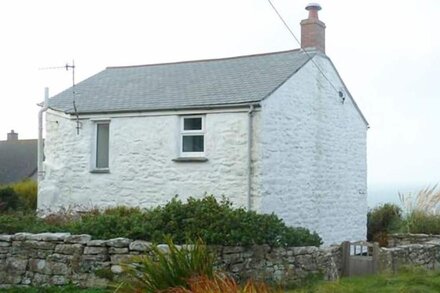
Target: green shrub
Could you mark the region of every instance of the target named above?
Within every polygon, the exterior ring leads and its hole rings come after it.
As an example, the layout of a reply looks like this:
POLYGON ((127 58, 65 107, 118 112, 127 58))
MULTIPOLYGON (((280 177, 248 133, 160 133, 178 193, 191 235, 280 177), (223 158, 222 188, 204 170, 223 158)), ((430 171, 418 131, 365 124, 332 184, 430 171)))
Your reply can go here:
POLYGON ((91 212, 85 213, 80 220, 72 221, 68 226, 69 231, 74 234, 89 234, 98 239, 106 239, 118 237, 124 237, 132 239, 152 239, 152 232, 155 229, 161 229, 156 226, 152 226, 150 219, 150 215, 148 211, 137 208, 121 207, 114 208, 110 208, 102 212, 96 210, 91 212))
POLYGON ((20 200, 21 205, 21 209, 26 210, 36 210, 37 206, 37 182, 32 180, 23 180, 25 181, 18 182, 10 185, 10 186, 15 192, 18 196, 20 200))
POLYGON ((19 204, 20 206, 20 201, 18 196, 14 190, 10 187, 2 187, 4 188, 0 188, 0 210, 1 212, 18 210, 19 204))
POLYGON ((440 234, 440 215, 436 215, 427 213, 422 211, 414 211, 406 216, 405 221, 407 225, 408 232, 412 233, 435 234, 440 234))
POLYGON ((23 181, 4 186, 0 186, 0 211, 25 211, 36 210, 37 204, 37 182, 30 180, 25 180, 23 181))
POLYGON ((123 291, 134 292, 161 292, 166 289, 176 287, 188 288, 188 282, 192 277, 201 276, 214 277, 214 268, 215 256, 210 252, 202 241, 198 241, 193 245, 181 248, 177 247, 168 237, 167 241, 168 249, 163 249, 156 246, 152 246, 151 251, 151 255, 135 257, 131 260, 129 264, 124 265, 125 273, 128 274, 129 280, 120 287, 123 291))
MULTIPOLYGON (((286 226, 284 222, 274 214, 258 214, 253 211, 247 211, 241 208, 237 209, 232 208, 232 204, 225 199, 219 202, 212 195, 199 199, 191 198, 185 203, 175 198, 164 206, 148 210, 136 208, 121 207, 111 208, 101 212, 96 210, 83 214, 80 218, 67 214, 59 214, 46 217, 42 222, 49 231, 59 231, 63 230, 75 234, 89 234, 98 239, 106 239, 118 237, 124 237, 132 239, 142 239, 159 243, 163 243, 169 235, 177 243, 185 243, 187 239, 202 239, 206 244, 223 245, 240 245, 247 246, 257 244, 267 244, 273 246, 318 246, 322 243, 319 235, 304 228, 295 228, 286 226)), ((21 223, 22 215, 17 215, 13 222, 0 222, 0 229, 11 232, 26 230, 25 225, 30 225, 27 231, 32 232, 41 229, 40 225, 34 228, 26 217, 21 223)))
POLYGON ((175 197, 165 206, 156 208, 150 211, 152 227, 156 228, 152 232, 152 240, 161 243, 166 235, 172 235, 174 242, 183 243, 188 239, 196 239, 200 238, 208 244, 237 245, 249 246, 255 244, 268 244, 272 246, 318 246, 322 244, 321 239, 316 233, 310 233, 306 228, 295 228, 286 226, 282 220, 273 214, 258 214, 253 211, 247 211, 241 208, 234 209, 231 202, 225 199, 219 202, 211 195, 201 199, 189 198, 185 204, 175 197))
POLYGON ((389 204, 389 203, 377 207, 372 210, 368 212, 367 219, 367 241, 377 241, 383 246, 387 246, 387 235, 391 232, 397 231, 401 228, 402 224, 402 218, 401 211, 400 207, 394 204, 389 204))
POLYGON ((43 232, 58 232, 63 230, 63 227, 58 227, 54 225, 50 225, 46 224, 44 220, 38 217, 34 213, 29 214, 15 213, 4 213, 0 215, 0 234, 12 234, 20 232, 40 233, 43 232))

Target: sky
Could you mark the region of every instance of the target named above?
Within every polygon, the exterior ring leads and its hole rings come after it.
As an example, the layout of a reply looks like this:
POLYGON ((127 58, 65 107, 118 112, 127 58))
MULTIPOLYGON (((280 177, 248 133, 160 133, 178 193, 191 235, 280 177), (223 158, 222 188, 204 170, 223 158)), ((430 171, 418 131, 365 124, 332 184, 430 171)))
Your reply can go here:
MULTIPOLYGON (((37 104, 44 99, 44 87, 49 87, 51 96, 72 85, 72 74, 63 69, 43 69, 50 67, 58 67, 75 61, 77 83, 109 66, 146 64, 236 56, 293 49, 299 46, 280 21, 267 0, 126 0, 122 1, 46 0, 0 1, 0 140, 6 139, 6 133, 14 129, 22 139, 37 137, 37 104)), ((440 90, 440 36, 439 32, 440 0, 398 0, 378 1, 321 0, 320 19, 326 23, 326 50, 370 124, 368 132, 368 182, 371 196, 379 197, 389 187, 392 193, 440 183, 440 90)), ((296 36, 300 39, 300 21, 307 17, 307 1, 287 0, 272 0, 296 36)))

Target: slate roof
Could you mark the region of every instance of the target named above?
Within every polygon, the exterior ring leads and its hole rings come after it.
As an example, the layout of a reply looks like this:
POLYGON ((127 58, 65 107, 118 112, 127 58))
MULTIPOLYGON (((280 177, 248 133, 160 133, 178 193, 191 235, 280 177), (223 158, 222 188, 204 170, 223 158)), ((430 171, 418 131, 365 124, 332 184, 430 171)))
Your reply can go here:
MULTIPOLYGON (((269 95, 313 57, 314 53, 307 54, 299 50, 288 51, 212 60, 206 60, 136 66, 118 67, 110 67, 76 85, 76 103, 78 113, 94 113, 162 110, 220 106, 251 103, 260 101, 269 95)), ((49 102, 50 108, 72 114, 74 114, 72 92, 70 88, 51 98, 49 102)))
POLYGON ((37 171, 37 155, 38 141, 35 139, 31 139, 27 140, 7 141, 0 141, 0 184, 6 184, 19 181, 28 178, 35 178, 37 171))

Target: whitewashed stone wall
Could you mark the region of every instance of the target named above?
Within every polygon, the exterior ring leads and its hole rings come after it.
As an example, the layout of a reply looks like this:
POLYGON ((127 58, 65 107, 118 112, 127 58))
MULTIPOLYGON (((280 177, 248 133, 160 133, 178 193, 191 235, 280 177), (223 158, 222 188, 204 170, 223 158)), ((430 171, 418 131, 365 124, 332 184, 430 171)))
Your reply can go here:
MULTIPOLYGON (((261 212, 274 212, 283 218, 288 225, 306 227, 319 233, 326 245, 347 240, 362 240, 366 238, 367 191, 366 140, 367 127, 347 94, 344 105, 338 94, 310 61, 298 72, 269 97, 263 101, 261 110, 254 113, 253 121, 252 172, 252 209, 261 212)), ((39 185, 38 209, 43 210, 56 210, 60 207, 80 209, 100 208, 118 205, 149 207, 164 204, 177 194, 183 199, 190 196, 201 197, 206 193, 228 197, 236 206, 247 207, 247 163, 248 109, 244 108, 240 113, 206 113, 206 157, 210 160, 202 163, 178 163, 171 160, 178 157, 179 115, 162 115, 138 117, 111 117, 110 132, 110 174, 94 174, 89 172, 93 139, 93 121, 83 119, 80 134, 76 134, 76 122, 49 111, 47 115, 45 178, 39 185)), ((314 59, 337 88, 344 88, 329 60, 319 55, 314 59)))
MULTIPOLYGON (((39 185, 38 209, 43 210, 56 210, 60 207, 80 209, 100 208, 119 205, 150 207, 167 203, 175 194, 184 199, 190 196, 200 197, 207 193, 219 197, 226 196, 237 206, 247 207, 247 195, 248 109, 244 108, 240 113, 206 113, 206 129, 205 140, 207 162, 177 162, 171 161, 178 157, 178 145, 180 129, 180 119, 178 115, 170 115, 141 117, 111 118, 110 127, 110 174, 95 174, 90 172, 90 165, 94 135, 94 122, 82 119, 82 127, 78 136, 76 133, 76 121, 64 118, 51 111, 47 113, 45 153, 46 159, 44 163, 45 177, 39 185)), ((259 176, 254 176, 253 181, 254 198, 259 196, 259 176)), ((254 121, 257 126, 259 118, 259 112, 254 112, 254 121)), ((259 144, 253 148, 257 154, 259 144)), ((259 139, 255 131, 254 141, 259 139)), ((253 168, 258 171, 258 163, 253 168)))
MULTIPOLYGON (((282 217, 289 225, 306 227, 319 233, 325 244, 339 243, 345 240, 362 240, 366 238, 367 193, 366 142, 367 126, 348 97, 343 105, 338 94, 318 71, 313 63, 309 62, 297 73, 268 98, 263 101, 261 114, 262 138, 262 212, 274 212, 282 217)), ((337 88, 344 88, 327 58, 316 56, 315 60, 337 88)))

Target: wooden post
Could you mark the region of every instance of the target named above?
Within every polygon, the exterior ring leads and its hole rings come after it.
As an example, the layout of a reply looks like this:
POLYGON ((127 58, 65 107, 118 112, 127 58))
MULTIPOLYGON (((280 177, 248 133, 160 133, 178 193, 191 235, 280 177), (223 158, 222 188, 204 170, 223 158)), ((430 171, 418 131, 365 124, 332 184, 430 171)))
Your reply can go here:
POLYGON ((344 241, 342 244, 342 276, 345 277, 349 277, 350 275, 350 251, 351 243, 348 241, 344 241))
POLYGON ((371 273, 376 274, 378 271, 379 253, 379 244, 376 242, 374 242, 373 245, 373 249, 372 260, 373 264, 372 269, 373 267, 373 272, 371 273))

